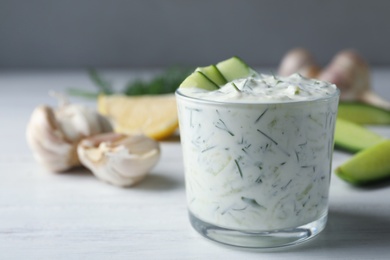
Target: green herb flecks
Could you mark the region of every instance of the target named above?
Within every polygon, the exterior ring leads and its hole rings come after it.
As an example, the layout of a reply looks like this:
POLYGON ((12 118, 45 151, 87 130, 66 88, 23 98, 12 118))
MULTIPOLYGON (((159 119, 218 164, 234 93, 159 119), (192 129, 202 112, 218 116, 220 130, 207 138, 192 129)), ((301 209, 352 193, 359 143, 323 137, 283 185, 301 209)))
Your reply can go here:
POLYGON ((255 181, 255 182, 260 184, 260 183, 264 182, 262 180, 262 178, 260 175, 255 181))
POLYGON ((242 89, 244 90, 246 88, 250 89, 248 90, 253 90, 251 86, 248 84, 246 83, 248 83, 248 79, 246 79, 243 85, 242 89))
POLYGON ((241 168, 237 159, 235 160, 234 160, 237 167, 240 175, 241 177, 242 178, 243 178, 243 174, 241 168))
POLYGON ((261 79, 261 81, 265 86, 266 84, 267 88, 271 88, 271 87, 265 80, 261 79))
POLYGON ((241 200, 251 206, 258 209, 266 210, 267 208, 261 205, 254 199, 245 197, 241 197, 241 200))
POLYGON ((271 70, 271 75, 272 75, 274 80, 278 80, 278 79, 275 75, 274 71, 271 70))
POLYGON ((278 123, 278 119, 276 118, 275 118, 270 122, 269 122, 268 126, 271 128, 276 127, 274 126, 278 123))
POLYGON ((316 166, 314 165, 304 165, 300 167, 303 169, 310 169, 311 168, 314 174, 316 171, 316 166))
POLYGON ((297 162, 300 162, 299 153, 300 152, 294 151, 296 156, 297 162))
POLYGON ((280 188, 282 189, 281 190, 285 191, 290 184, 291 184, 292 180, 291 178, 288 183, 280 188))
POLYGON ((297 145, 301 147, 301 148, 307 145, 307 141, 306 141, 303 143, 297 145))
POLYGON ((259 129, 256 130, 259 132, 267 138, 276 145, 278 145, 278 143, 276 141, 266 134, 259 129))
MULTIPOLYGON (((272 138, 263 132, 259 129, 256 130, 268 139, 277 146, 278 149, 287 156, 289 157, 291 156, 290 153, 287 152, 284 148, 279 146, 277 142, 272 138)), ((267 150, 269 146, 267 142, 265 149, 267 150)))
POLYGON ((233 87, 237 92, 241 93, 241 91, 236 85, 233 81, 232 83, 231 83, 233 87))
POLYGON ((248 206, 245 206, 241 208, 231 208, 231 210, 236 211, 242 211, 246 209, 247 209, 248 206))
POLYGON ((226 125, 222 119, 218 119, 220 120, 218 121, 214 124, 216 128, 223 130, 230 134, 232 136, 234 136, 234 133, 233 133, 228 129, 226 125))
POLYGON ((308 195, 311 190, 313 187, 314 186, 310 183, 301 193, 296 196, 297 200, 300 201, 307 195, 308 195))
POLYGON ((319 126, 322 128, 325 126, 320 122, 318 122, 318 120, 312 117, 310 113, 308 116, 309 120, 310 119, 314 122, 319 126))
POLYGON ((244 144, 244 137, 242 136, 240 141, 237 143, 240 145, 244 144))
POLYGON ((201 151, 201 153, 202 153, 206 152, 215 148, 217 146, 212 146, 208 147, 201 151))
POLYGON ((278 78, 272 70, 271 73, 273 77, 274 80, 276 81, 275 86, 278 85, 278 84, 284 82, 278 78))
POLYGON ((268 110, 268 108, 266 108, 255 121, 254 124, 255 122, 255 124, 259 122, 260 120, 268 110))

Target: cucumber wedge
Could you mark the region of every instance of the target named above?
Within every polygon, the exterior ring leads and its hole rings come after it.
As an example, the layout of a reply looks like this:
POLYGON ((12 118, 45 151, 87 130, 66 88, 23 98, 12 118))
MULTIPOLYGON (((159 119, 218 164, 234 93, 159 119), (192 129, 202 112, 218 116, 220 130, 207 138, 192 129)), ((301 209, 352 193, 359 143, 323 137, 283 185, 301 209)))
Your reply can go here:
POLYGON ((179 87, 183 88, 187 88, 194 87, 205 89, 210 91, 219 89, 219 86, 208 78, 206 75, 199 71, 195 71, 184 80, 179 87))
POLYGON ((336 148, 348 151, 354 153, 373 146, 382 141, 386 139, 385 138, 359 125, 349 121, 344 120, 340 118, 336 118, 335 137, 335 146, 336 148))
POLYGON ((219 62, 216 66, 222 74, 225 79, 229 82, 236 79, 241 78, 247 77, 253 74, 257 73, 252 69, 242 60, 236 56, 233 56, 232 58, 219 62))
POLYGON ((227 81, 215 65, 209 65, 211 66, 203 67, 199 67, 195 70, 201 72, 205 75, 212 81, 219 86, 221 86, 227 83, 227 81))
POLYGON ((342 179, 353 184, 360 185, 366 184, 379 181, 383 179, 390 178, 390 140, 386 140, 356 154, 355 156, 335 170, 336 175, 337 175, 342 179))
POLYGON ((371 105, 355 102, 340 102, 338 109, 338 117, 344 119, 354 122, 358 124, 390 124, 390 111, 385 110, 371 105))

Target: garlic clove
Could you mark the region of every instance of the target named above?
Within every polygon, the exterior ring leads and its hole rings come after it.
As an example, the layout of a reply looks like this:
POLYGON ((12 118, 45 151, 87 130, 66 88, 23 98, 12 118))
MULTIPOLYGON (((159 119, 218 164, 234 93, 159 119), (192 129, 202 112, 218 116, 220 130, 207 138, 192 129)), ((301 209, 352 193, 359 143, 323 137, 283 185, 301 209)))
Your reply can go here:
POLYGON ((27 141, 33 152, 34 158, 46 168, 50 171, 58 172, 63 171, 80 164, 78 159, 76 147, 68 141, 63 133, 60 129, 52 108, 45 106, 38 106, 33 112, 27 128, 26 137, 27 137, 27 141))
POLYGON ((65 171, 80 164, 77 153, 77 144, 83 138, 99 133, 112 131, 112 128, 108 120, 93 110, 79 105, 71 104, 65 104, 56 109, 46 106, 39 106, 33 111, 28 124, 26 134, 27 141, 34 155, 35 159, 50 171, 59 172, 65 171))
POLYGON ((91 170, 96 177, 108 183, 118 186, 131 186, 139 182, 145 178, 147 174, 157 163, 160 157, 160 148, 159 143, 154 140, 143 135, 134 135, 130 136, 116 133, 110 133, 93 136, 82 140, 78 146, 78 155, 82 164, 91 170))
POLYGON ((366 91, 370 89, 370 74, 368 65, 360 55, 356 52, 352 50, 343 50, 336 54, 330 63, 319 75, 318 79, 336 84, 341 91, 341 99, 346 100, 356 100, 360 98, 366 91))
POLYGON ((85 137, 91 136, 96 134, 108 132, 112 131, 111 125, 107 119, 101 115, 94 111, 86 107, 79 105, 75 104, 71 104, 60 107, 55 113, 57 118, 61 119, 58 122, 61 129, 69 141, 73 142, 77 142, 81 139, 85 137))
POLYGON ((289 51, 283 58, 280 64, 278 72, 279 76, 290 76, 291 74, 298 73, 305 77, 313 78, 317 76, 320 71, 320 69, 311 53, 305 49, 301 48, 296 48, 289 51))

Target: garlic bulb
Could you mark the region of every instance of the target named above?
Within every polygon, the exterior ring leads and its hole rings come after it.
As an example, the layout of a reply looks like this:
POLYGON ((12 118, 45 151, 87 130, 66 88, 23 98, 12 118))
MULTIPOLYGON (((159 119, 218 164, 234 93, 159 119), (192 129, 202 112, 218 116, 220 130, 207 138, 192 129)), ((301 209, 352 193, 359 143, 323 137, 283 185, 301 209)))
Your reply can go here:
POLYGON ((45 106, 40 106, 34 109, 28 124, 26 133, 27 141, 37 161, 46 167, 50 171, 59 172, 67 170, 72 167, 80 165, 77 153, 77 144, 81 139, 95 134, 112 131, 112 128, 108 120, 94 111, 83 106, 72 104, 64 104, 54 111, 51 107, 45 106))
POLYGON ((85 139, 81 141, 78 147, 78 155, 82 164, 91 170, 96 177, 108 183, 118 186, 130 186, 136 184, 146 177, 147 173, 156 165, 160 157, 160 148, 158 142, 143 135, 134 135, 130 136, 116 133, 110 133, 93 136, 85 139))
POLYGON ((343 50, 336 54, 330 63, 320 74, 318 78, 321 80, 331 82, 337 85, 341 90, 341 99, 351 100, 355 100, 359 98, 370 86, 370 76, 368 64, 364 60, 358 53, 352 50, 343 50))
POLYGON ((373 91, 371 84, 369 65, 359 53, 353 50, 343 50, 336 54, 329 65, 319 74, 318 79, 336 84, 341 91, 340 99, 343 100, 354 101, 358 101, 380 107, 384 109, 390 109, 390 102, 384 99, 373 91))
POLYGON ((290 76, 291 74, 298 73, 303 76, 311 78, 315 77, 319 73, 320 69, 311 53, 305 49, 301 48, 296 48, 289 51, 283 58, 281 62, 279 67, 278 74, 282 76, 290 76))

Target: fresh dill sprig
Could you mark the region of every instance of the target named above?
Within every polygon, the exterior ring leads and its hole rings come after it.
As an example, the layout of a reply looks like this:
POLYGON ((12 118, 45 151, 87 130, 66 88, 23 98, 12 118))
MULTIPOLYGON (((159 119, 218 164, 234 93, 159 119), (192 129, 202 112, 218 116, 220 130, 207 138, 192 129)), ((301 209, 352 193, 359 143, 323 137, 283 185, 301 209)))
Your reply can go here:
POLYGON ((128 83, 123 91, 123 94, 128 95, 154 95, 163 94, 174 93, 181 83, 193 70, 182 68, 177 67, 173 67, 168 69, 162 73, 156 76, 149 81, 136 80, 128 83))
POLYGON ((98 92, 94 92, 81 90, 77 88, 69 88, 67 91, 67 92, 70 96, 74 96, 81 97, 88 99, 95 99, 97 98, 99 94, 98 92))
MULTIPOLYGON (((225 123, 222 119, 220 119, 216 122, 214 123, 216 124, 214 124, 216 128, 223 130, 230 134, 231 136, 235 136, 234 133, 229 130, 225 123)), ((218 113, 218 110, 217 111, 218 113)))
POLYGON ((94 82, 96 87, 99 89, 99 93, 109 94, 113 94, 113 92, 114 92, 110 83, 101 77, 95 69, 90 69, 88 72, 90 79, 94 82))
POLYGON ((89 91, 84 91, 76 88, 72 88, 68 89, 68 94, 74 96, 78 96, 88 98, 95 98, 102 93, 107 95, 114 94, 122 94, 130 96, 143 95, 154 95, 174 93, 181 83, 193 70, 192 68, 176 67, 171 67, 159 74, 154 77, 150 80, 146 80, 136 79, 131 81, 127 83, 123 89, 118 91, 114 91, 111 83, 105 79, 94 69, 89 70, 88 73, 91 80, 94 84, 97 89, 97 92, 89 91))

